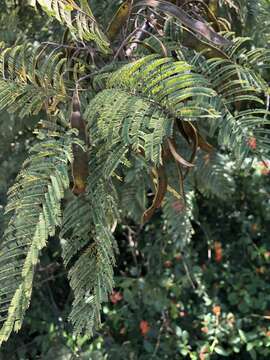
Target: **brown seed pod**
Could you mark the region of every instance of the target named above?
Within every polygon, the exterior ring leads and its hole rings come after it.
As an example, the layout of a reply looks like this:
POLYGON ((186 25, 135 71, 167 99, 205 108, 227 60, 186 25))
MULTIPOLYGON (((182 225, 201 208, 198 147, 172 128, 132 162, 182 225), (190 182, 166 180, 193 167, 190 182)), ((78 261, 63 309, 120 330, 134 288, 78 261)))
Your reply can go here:
MULTIPOLYGON (((85 192, 87 183, 88 171, 88 156, 86 152, 77 144, 73 144, 73 155, 74 159, 72 165, 72 173, 74 185, 72 191, 75 195, 79 195, 85 192)), ((80 140, 81 140, 87 145, 88 141, 87 140, 85 125, 84 121, 81 114, 81 106, 77 87, 73 94, 72 103, 72 111, 70 119, 71 128, 76 128, 79 132, 78 136, 80 140)))

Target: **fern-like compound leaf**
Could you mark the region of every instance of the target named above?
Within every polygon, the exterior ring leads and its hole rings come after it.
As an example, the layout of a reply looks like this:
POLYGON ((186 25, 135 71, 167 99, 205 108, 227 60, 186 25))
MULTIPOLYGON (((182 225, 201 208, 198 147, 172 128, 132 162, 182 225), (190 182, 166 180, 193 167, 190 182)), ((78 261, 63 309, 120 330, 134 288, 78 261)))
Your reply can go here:
POLYGON ((39 131, 40 142, 33 146, 30 151, 30 157, 26 160, 14 186, 9 191, 9 196, 6 211, 9 221, 2 240, 0 248, 0 301, 1 305, 0 314, 0 321, 2 326, 0 332, 0 344, 7 339, 12 331, 18 331, 21 327, 25 312, 29 306, 32 290, 34 274, 41 250, 45 247, 49 236, 53 236, 57 226, 61 224, 61 200, 64 196, 64 192, 69 186, 68 166, 72 159, 72 148, 73 138, 72 133, 61 134, 56 132, 51 137, 46 133, 39 131))
POLYGON ((69 203, 64 212, 64 218, 62 230, 60 236, 63 249, 63 258, 65 266, 69 269, 68 275, 74 294, 74 298, 72 310, 70 314, 70 319, 73 325, 75 333, 87 332, 90 334, 100 326, 100 311, 103 302, 107 301, 108 295, 112 292, 113 284, 113 267, 115 263, 114 254, 116 248, 114 239, 111 230, 112 225, 116 218, 113 210, 117 200, 111 195, 106 186, 100 182, 97 187, 93 187, 89 186, 87 195, 76 198, 69 203))
POLYGON ((78 40, 93 41, 99 48, 103 53, 110 53, 110 45, 108 40, 106 36, 102 31, 99 26, 92 12, 87 0, 81 0, 77 1, 73 0, 69 1, 65 0, 35 0, 44 10, 49 16, 53 17, 58 20, 61 24, 65 25, 78 40))
POLYGON ((62 52, 50 51, 46 51, 46 47, 34 47, 28 44, 26 44, 4 49, 0 56, 0 109, 7 109, 9 112, 18 113, 20 117, 38 114, 41 110, 45 110, 49 113, 55 112, 58 104, 67 100, 67 96, 65 76, 67 73, 67 61, 62 52))
POLYGON ((123 67, 112 75, 108 81, 107 87, 122 88, 147 98, 158 106, 163 108, 169 114, 174 117, 184 117, 192 120, 202 118, 218 118, 219 114, 213 107, 209 106, 209 98, 216 96, 216 91, 212 89, 206 77, 196 73, 191 65, 184 61, 176 61, 172 58, 160 58, 155 55, 149 55, 123 67))

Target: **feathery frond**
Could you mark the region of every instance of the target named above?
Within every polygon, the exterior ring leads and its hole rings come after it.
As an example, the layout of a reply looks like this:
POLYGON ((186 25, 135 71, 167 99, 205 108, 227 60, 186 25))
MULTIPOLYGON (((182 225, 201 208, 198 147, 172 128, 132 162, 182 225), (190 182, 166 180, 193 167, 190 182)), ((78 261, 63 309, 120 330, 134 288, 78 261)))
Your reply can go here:
MULTIPOLYGON (((93 146, 96 146, 99 150, 97 155, 100 156, 104 153, 107 158, 104 163, 99 164, 106 170, 105 175, 110 176, 119 163, 129 147, 134 151, 138 153, 143 152, 147 161, 151 161, 157 164, 161 162, 162 145, 164 137, 171 135, 173 122, 170 118, 163 113, 161 109, 158 109, 150 102, 134 95, 130 95, 124 91, 116 89, 109 89, 101 92, 90 103, 85 118, 88 119, 90 132, 93 146)), ((98 180, 99 174, 93 174, 98 180)))
MULTIPOLYGON (((235 188, 235 184, 233 176, 234 164, 231 160, 231 163, 228 155, 224 155, 214 152, 210 154, 203 154, 200 152, 197 157, 196 162, 196 166, 193 170, 193 178, 191 181, 194 179, 196 188, 205 196, 215 196, 224 199, 228 198, 234 194, 235 188)), ((192 179, 192 173, 191 176, 192 179)))
POLYGON ((163 208, 163 214, 164 226, 166 231, 175 245, 175 249, 183 250, 186 245, 191 241, 192 236, 194 232, 193 227, 191 221, 193 218, 193 206, 194 192, 189 190, 186 195, 186 199, 187 203, 185 209, 182 200, 177 199, 173 194, 169 193, 166 195, 163 208))
POLYGON ((69 186, 68 163, 72 161, 72 144, 75 139, 72 133, 61 134, 57 132, 48 134, 38 130, 38 136, 41 141, 30 150, 30 158, 25 163, 14 184, 9 191, 9 195, 6 213, 10 218, 2 240, 0 250, 0 263, 1 267, 0 274, 0 300, 1 304, 0 319, 2 326, 0 333, 0 343, 7 340, 12 330, 17 331, 21 328, 24 315, 30 303, 35 267, 38 262, 41 250, 45 247, 49 236, 54 236, 56 227, 61 224, 61 200, 64 196, 64 192, 69 186))
POLYGON ((48 15, 53 17, 57 19, 60 23, 65 25, 78 40, 93 41, 99 48, 103 53, 110 53, 110 45, 108 40, 105 35, 100 28, 95 18, 89 5, 87 0, 80 0, 77 2, 74 0, 69 1, 65 0, 36 0, 37 3, 45 10, 48 15))
POLYGON ((42 109, 52 113, 55 111, 59 103, 66 101, 68 97, 64 78, 67 73, 66 59, 61 52, 52 51, 48 54, 45 47, 35 47, 27 45, 16 46, 3 50, 0 57, 0 71, 1 75, 0 82, 0 109, 6 109, 12 112, 18 112, 19 116, 23 117, 30 114, 34 115, 39 113, 42 109))
POLYGON ((126 65, 112 75, 108 82, 108 87, 119 88, 123 88, 141 95, 163 108, 169 114, 174 117, 185 117, 186 119, 201 118, 217 118, 218 114, 209 104, 209 98, 213 97, 217 94, 210 86, 206 78, 193 71, 193 67, 184 61, 176 61, 172 58, 160 58, 156 55, 149 55, 133 63, 126 65))
POLYGON ((247 50, 241 48, 244 42, 249 39, 236 38, 233 45, 228 51, 228 59, 212 58, 207 60, 196 56, 194 65, 196 69, 208 79, 212 87, 216 90, 217 95, 213 100, 213 105, 221 114, 220 120, 213 124, 213 128, 218 127, 220 132, 218 137, 220 146, 226 146, 234 153, 236 158, 241 162, 250 150, 248 146, 248 139, 253 136, 258 138, 258 148, 263 150, 269 152, 269 141, 267 133, 265 129, 270 123, 270 113, 267 99, 269 99, 269 88, 267 83, 261 73, 261 69, 269 68, 269 51, 265 49, 247 50))
POLYGON ((140 222, 142 214, 146 207, 146 199, 147 189, 150 188, 149 180, 149 176, 147 172, 148 168, 144 158, 141 156, 129 156, 130 166, 123 168, 121 172, 121 181, 117 181, 116 186, 119 195, 121 207, 122 217, 126 218, 130 218, 137 222, 140 222))
POLYGON ((85 331, 93 335, 93 330, 100 326, 100 311, 102 302, 106 301, 113 288, 113 267, 115 263, 114 253, 117 249, 115 243, 111 230, 113 224, 116 219, 114 210, 115 199, 105 189, 101 182, 95 189, 88 188, 90 194, 75 199, 69 204, 64 213, 63 227, 60 236, 63 248, 63 258, 65 266, 69 269, 68 277, 75 296, 70 318, 76 333, 80 333, 85 331))

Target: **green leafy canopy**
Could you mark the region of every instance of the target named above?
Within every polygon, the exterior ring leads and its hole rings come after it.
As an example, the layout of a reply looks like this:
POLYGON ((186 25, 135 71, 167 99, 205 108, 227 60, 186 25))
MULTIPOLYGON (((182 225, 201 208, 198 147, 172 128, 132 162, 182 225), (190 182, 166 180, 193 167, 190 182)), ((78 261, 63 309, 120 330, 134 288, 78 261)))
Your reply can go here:
POLYGON ((6 213, 7 223, 0 246, 0 343, 6 341, 12 332, 20 329, 31 298, 35 269, 41 253, 48 241, 59 238, 63 256, 74 298, 70 319, 76 333, 86 332, 91 334, 101 325, 100 310, 114 286, 113 269, 118 248, 113 234, 118 223, 133 221, 142 227, 160 207, 165 230, 173 238, 180 239, 182 250, 192 239, 196 191, 223 198, 231 195, 234 188, 232 171, 247 159, 264 158, 269 155, 269 99, 270 95, 266 71, 270 64, 270 49, 254 47, 250 38, 237 37, 226 20, 214 13, 207 1, 202 7, 192 0, 183 8, 166 1, 140 1, 127 13, 116 12, 109 29, 114 27, 114 36, 107 32, 95 17, 87 0, 37 0, 30 3, 38 11, 44 11, 49 17, 58 21, 63 30, 61 41, 26 41, 22 44, 2 45, 0 57, 0 111, 6 110, 26 122, 26 116, 38 115, 44 120, 35 127, 37 136, 29 151, 29 155, 8 194, 6 213), (79 180, 82 185, 81 195, 77 196, 70 190, 79 180), (86 166, 89 171, 87 180, 81 170, 86 166))

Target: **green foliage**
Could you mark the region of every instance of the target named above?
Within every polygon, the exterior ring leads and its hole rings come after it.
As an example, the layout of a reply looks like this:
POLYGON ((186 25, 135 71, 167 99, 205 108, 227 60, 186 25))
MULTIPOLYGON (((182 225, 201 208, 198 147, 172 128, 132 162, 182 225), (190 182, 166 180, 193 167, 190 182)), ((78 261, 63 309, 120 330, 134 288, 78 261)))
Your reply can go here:
POLYGON ((262 68, 269 68, 269 51, 265 49, 257 49, 248 51, 245 49, 241 49, 246 39, 236 39, 234 44, 228 52, 228 59, 220 59, 216 58, 198 62, 202 72, 210 81, 213 87, 219 95, 220 99, 218 106, 221 109, 222 117, 219 123, 219 141, 220 145, 226 145, 235 152, 237 158, 244 158, 246 154, 248 137, 253 136, 260 142, 260 148, 264 149, 268 152, 268 137, 264 129, 265 125, 269 125, 269 109, 263 97, 269 98, 269 90, 267 82, 263 77, 261 71, 262 68))
POLYGON ((214 97, 217 94, 211 89, 209 84, 206 79, 198 74, 192 72, 192 67, 188 64, 182 61, 175 62, 172 58, 164 58, 155 60, 155 56, 150 55, 149 57, 143 58, 131 64, 125 66, 111 76, 108 82, 108 86, 117 87, 122 87, 128 90, 137 92, 150 99, 150 101, 155 102, 165 109, 172 117, 183 117, 187 120, 194 118, 208 117, 213 118, 218 115, 208 109, 206 98, 214 97), (206 105, 204 109, 204 101, 206 102, 206 105))
POLYGON ((66 60, 61 53, 53 51, 49 54, 44 53, 47 48, 34 48, 28 44, 20 46, 15 46, 2 51, 0 62, 0 66, 3 77, 0 82, 0 93, 1 98, 0 109, 7 109, 11 112, 17 112, 20 117, 28 115, 37 115, 41 110, 46 109, 53 113, 57 107, 58 103, 68 100, 64 81, 64 77, 66 70, 66 60))
MULTIPOLYGON (((251 262, 260 264, 264 244, 255 245, 249 232, 253 225, 245 198, 251 196, 244 188, 246 177, 257 190, 263 182, 257 174, 268 173, 269 139, 269 44, 258 44, 245 36, 246 27, 268 6, 264 1, 221 1, 219 10, 214 3, 192 1, 180 7, 169 2, 156 0, 136 3, 112 45, 101 29, 120 3, 115 1, 102 12, 93 1, 93 12, 88 1, 38 0, 22 3, 3 1, 5 13, 16 22, 9 27, 19 29, 17 38, 0 38, 0 109, 10 112, 1 114, 3 149, 1 163, 8 171, 7 182, 11 179, 17 167, 10 170, 7 165, 8 149, 14 133, 16 146, 29 149, 29 155, 9 191, 3 222, 5 228, 0 247, 0 344, 21 328, 25 312, 30 304, 34 275, 38 271, 41 252, 52 238, 60 241, 56 253, 61 253, 74 300, 70 306, 70 320, 77 337, 68 341, 73 355, 84 354, 76 342, 86 343, 85 334, 93 337, 101 326, 104 339, 110 339, 111 349, 98 337, 84 355, 102 358, 176 358, 180 356, 193 359, 232 355, 241 351, 255 359, 256 354, 268 356, 267 330, 260 330, 260 324, 252 324, 245 318, 251 310, 266 311, 268 299, 260 298, 258 308, 254 297, 268 287, 253 276, 251 262), (33 23, 42 13, 59 22, 47 22, 39 36, 30 25, 19 23, 35 13, 33 23), (72 194, 75 167, 77 177, 84 182, 80 196, 72 194), (235 255, 241 253, 237 239, 247 250, 247 258, 237 262, 235 255), (37 140, 32 138, 37 116, 47 117, 36 130, 37 140), (239 38, 231 31, 233 19, 237 20, 239 38), (107 300, 116 305, 122 300, 126 304, 116 312, 107 300), (258 163, 255 173, 247 177, 253 163, 258 163), (79 173, 89 167, 89 176, 87 180, 79 173), (242 192, 233 203, 235 188, 242 192), (240 214, 235 208, 238 204, 245 206, 240 214), (101 315, 108 319, 102 329, 101 315), (11 118, 9 136, 4 135, 11 118), (227 244, 235 230, 237 237, 227 244), (112 273, 118 263, 116 280, 112 273), (124 339, 120 350, 119 333, 124 339)), ((253 210, 260 222, 268 221, 267 203, 263 201, 253 210)), ((63 326, 57 324, 59 338, 69 338, 63 326)), ((0 16, 0 30, 5 30, 4 17, 0 16)))
POLYGON ((116 246, 113 238, 111 234, 111 226, 113 198, 109 195, 105 193, 105 189, 100 186, 93 190, 89 189, 88 199, 76 198, 66 207, 63 218, 63 227, 60 236, 63 248, 63 257, 64 265, 69 269, 68 276, 75 297, 72 310, 70 315, 70 319, 74 326, 74 330, 78 333, 82 332, 92 334, 94 328, 100 327, 100 317, 101 303, 107 301, 108 293, 111 293, 113 288, 113 267, 115 263, 114 252, 116 246))
MULTIPOLYGON (((83 359, 96 358, 115 358, 124 359, 132 357, 146 359, 152 356, 156 359, 172 358, 195 359, 203 352, 211 359, 221 359, 226 355, 240 359, 251 359, 256 355, 260 359, 267 359, 269 355, 269 322, 268 318, 269 302, 269 219, 270 215, 268 203, 269 181, 268 177, 260 174, 258 163, 248 176, 243 172, 233 172, 232 176, 235 182, 236 190, 233 198, 207 200, 203 195, 193 194, 193 233, 188 243, 182 246, 180 237, 161 222, 158 215, 142 230, 132 224, 119 226, 115 234, 120 248, 120 253, 117 257, 118 268, 115 278, 115 289, 108 304, 104 304, 101 310, 103 325, 94 339, 84 336, 73 337, 68 323, 64 320, 70 305, 64 270, 59 263, 61 258, 50 255, 50 259, 42 258, 42 264, 37 270, 33 302, 28 314, 22 331, 2 348, 4 360, 8 355, 15 360, 14 349, 18 352, 17 358, 26 359, 39 356, 45 359, 52 357, 52 353, 59 360, 64 353, 67 358, 78 357, 83 359), (46 283, 50 285, 58 309, 53 318, 54 308, 46 283), (143 336, 140 328, 141 320, 147 321, 149 328, 147 334, 143 336), (222 257, 217 257, 217 242, 221 243, 222 257), (214 306, 220 306, 220 314, 218 318, 214 312, 214 306)), ((54 246, 50 251, 56 253, 56 245, 51 242, 48 247, 54 246)), ((171 212, 177 218, 176 205, 171 212)))
POLYGON ((29 304, 31 298, 34 269, 38 261, 40 251, 45 247, 48 237, 55 235, 55 227, 61 223, 61 216, 60 201, 64 196, 64 191, 69 185, 67 169, 67 163, 72 161, 72 139, 69 135, 61 138, 61 133, 53 133, 50 140, 47 134, 39 133, 39 137, 42 141, 33 147, 30 152, 30 158, 24 162, 22 170, 19 174, 13 187, 9 190, 8 203, 5 210, 9 217, 8 226, 4 233, 0 251, 1 275, 1 322, 4 323, 0 335, 0 342, 6 341, 12 330, 18 331, 21 327, 23 316, 29 304))
POLYGON ((108 40, 107 41, 106 37, 100 29, 94 17, 91 9, 89 5, 87 0, 80 0, 78 5, 75 1, 66 2, 65 0, 35 0, 31 2, 35 5, 37 3, 43 8, 48 15, 53 17, 57 19, 61 24, 65 25, 78 40, 94 41, 102 52, 106 53, 110 52, 108 40))

